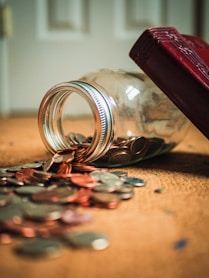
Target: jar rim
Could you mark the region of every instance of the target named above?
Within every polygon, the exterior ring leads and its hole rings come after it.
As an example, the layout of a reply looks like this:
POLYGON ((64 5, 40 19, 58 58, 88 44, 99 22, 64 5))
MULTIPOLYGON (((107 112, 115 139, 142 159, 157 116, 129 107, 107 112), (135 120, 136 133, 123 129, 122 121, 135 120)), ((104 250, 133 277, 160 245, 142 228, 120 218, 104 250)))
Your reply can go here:
POLYGON ((99 88, 87 82, 76 80, 77 81, 64 82, 57 84, 48 90, 41 102, 38 113, 38 124, 40 135, 45 146, 51 153, 55 153, 60 150, 68 149, 72 146, 66 140, 66 136, 64 133, 62 126, 62 108, 67 100, 73 92, 83 97, 87 101, 91 109, 95 123, 95 128, 91 144, 86 150, 83 158, 84 162, 91 162, 101 157, 108 149, 114 136, 114 117, 112 105, 105 93, 99 88))

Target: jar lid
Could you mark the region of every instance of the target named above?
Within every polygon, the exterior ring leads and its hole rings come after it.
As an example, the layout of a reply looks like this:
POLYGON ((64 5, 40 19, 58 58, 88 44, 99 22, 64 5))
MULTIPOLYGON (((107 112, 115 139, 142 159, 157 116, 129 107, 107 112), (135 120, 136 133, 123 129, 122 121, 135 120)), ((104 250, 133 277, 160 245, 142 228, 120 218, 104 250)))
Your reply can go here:
POLYGON ((209 44, 203 40, 195 36, 189 35, 182 35, 173 27, 152 27, 145 30, 135 43, 130 51, 129 55, 136 63, 153 81, 199 129, 209 140, 209 115, 208 111, 209 105, 209 44))

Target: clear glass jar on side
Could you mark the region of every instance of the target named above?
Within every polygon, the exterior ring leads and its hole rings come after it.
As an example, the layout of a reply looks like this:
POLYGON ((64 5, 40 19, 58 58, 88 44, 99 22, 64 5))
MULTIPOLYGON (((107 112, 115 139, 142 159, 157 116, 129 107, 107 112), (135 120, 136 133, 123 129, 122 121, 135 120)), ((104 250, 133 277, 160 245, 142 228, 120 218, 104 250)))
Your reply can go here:
POLYGON ((179 110, 155 84, 144 73, 119 70, 102 69, 96 72, 89 73, 78 80, 58 84, 51 88, 44 97, 41 103, 38 117, 40 134, 48 150, 54 153, 60 150, 74 148, 75 150, 75 161, 92 164, 103 167, 116 167, 130 165, 151 157, 162 154, 169 151, 174 147, 183 139, 186 132, 188 123, 186 118, 179 110), (67 101, 70 101, 72 94, 78 95, 89 105, 94 123, 91 136, 82 136, 82 134, 74 134, 70 129, 67 133, 63 128, 63 111, 67 101))

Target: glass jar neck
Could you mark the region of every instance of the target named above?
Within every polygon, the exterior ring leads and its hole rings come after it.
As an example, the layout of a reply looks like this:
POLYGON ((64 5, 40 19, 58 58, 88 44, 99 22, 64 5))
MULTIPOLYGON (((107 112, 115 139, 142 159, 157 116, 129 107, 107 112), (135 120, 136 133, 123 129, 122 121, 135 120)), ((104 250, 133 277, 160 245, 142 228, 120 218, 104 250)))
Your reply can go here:
POLYGON ((90 144, 82 155, 82 162, 91 162, 101 157, 108 149, 114 136, 114 118, 112 104, 109 99, 101 90, 89 83, 81 81, 72 81, 70 82, 61 83, 51 88, 44 97, 40 105, 38 116, 38 122, 40 134, 43 141, 48 150, 53 153, 57 152, 57 151, 71 148, 72 146, 64 133, 62 122, 63 120, 63 109, 66 101, 71 95, 73 93, 80 95, 88 104, 91 109, 95 124, 94 132, 92 140, 90 144))

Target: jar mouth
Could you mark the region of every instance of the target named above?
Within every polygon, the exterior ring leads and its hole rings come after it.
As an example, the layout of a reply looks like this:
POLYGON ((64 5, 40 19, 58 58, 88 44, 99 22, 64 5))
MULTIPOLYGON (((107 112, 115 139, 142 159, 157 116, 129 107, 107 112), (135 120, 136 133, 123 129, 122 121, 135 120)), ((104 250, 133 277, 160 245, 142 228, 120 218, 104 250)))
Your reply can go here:
POLYGON ((89 145, 82 154, 81 160, 84 162, 90 162, 96 160, 106 153, 114 136, 114 118, 112 104, 104 93, 96 87, 86 82, 80 81, 72 81, 70 82, 64 82, 56 85, 49 90, 44 97, 40 105, 38 115, 38 125, 40 134, 43 142, 46 147, 51 153, 55 153, 60 150, 70 149, 72 146, 64 133, 63 124, 63 109, 66 103, 66 100, 74 93, 82 97, 86 101, 90 108, 92 113, 95 125, 94 132, 91 143, 89 145))

